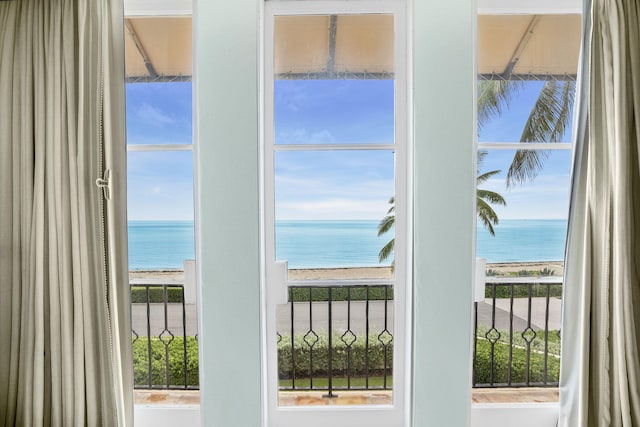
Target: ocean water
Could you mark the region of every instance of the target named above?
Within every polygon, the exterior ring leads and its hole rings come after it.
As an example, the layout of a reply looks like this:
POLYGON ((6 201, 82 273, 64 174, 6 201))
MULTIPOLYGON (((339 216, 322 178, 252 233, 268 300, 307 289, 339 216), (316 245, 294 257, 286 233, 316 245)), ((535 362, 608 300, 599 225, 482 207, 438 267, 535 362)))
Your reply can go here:
POLYGON ((477 230, 477 245, 476 252, 478 258, 486 258, 488 263, 504 262, 549 261, 560 261, 564 259, 564 254, 567 220, 519 220, 501 220, 495 228, 495 236, 491 236, 485 228, 478 225, 477 230))
POLYGON ((391 257, 382 264, 379 263, 378 254, 380 250, 393 236, 393 229, 378 238, 377 233, 377 228, 379 221, 277 221, 276 226, 276 260, 288 260, 289 268, 355 267, 389 265, 393 258, 391 257))
MULTIPOLYGON (((308 268, 370 266, 379 266, 378 253, 384 244, 393 236, 392 231, 378 238, 377 233, 378 220, 366 221, 278 221, 276 225, 276 256, 278 260, 288 260, 290 268, 308 268)), ((566 220, 501 220, 495 231, 495 236, 491 236, 486 229, 479 225, 477 229, 477 258, 486 258, 488 262, 558 261, 563 260, 566 230, 566 220)), ((194 259, 194 227, 192 221, 129 221, 129 266, 131 270, 152 269, 181 269, 185 259, 194 259)), ((390 265, 388 261, 381 265, 390 265)))
POLYGON ((129 270, 138 270, 182 269, 184 260, 195 260, 194 235, 194 226, 193 221, 128 221, 128 238, 129 270))

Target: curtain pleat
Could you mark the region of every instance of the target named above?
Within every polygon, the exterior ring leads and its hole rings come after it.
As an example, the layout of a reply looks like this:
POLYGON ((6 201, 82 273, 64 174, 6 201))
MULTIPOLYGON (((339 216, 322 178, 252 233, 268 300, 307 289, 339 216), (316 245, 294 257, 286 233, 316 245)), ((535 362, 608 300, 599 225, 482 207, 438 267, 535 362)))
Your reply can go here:
POLYGON ((128 280, 127 276, 124 103, 124 62, 121 2, 106 0, 56 0, 48 1, 24 0, 0 3, 0 325, 0 425, 103 426, 132 426, 132 384, 128 280), (109 168, 117 183, 112 201, 106 201, 95 182, 109 168))
POLYGON ((640 426, 640 122, 640 10, 637 2, 620 0, 590 0, 586 2, 583 71, 588 76, 583 87, 583 96, 579 105, 577 141, 565 268, 565 280, 559 425, 563 427, 604 426, 640 426))

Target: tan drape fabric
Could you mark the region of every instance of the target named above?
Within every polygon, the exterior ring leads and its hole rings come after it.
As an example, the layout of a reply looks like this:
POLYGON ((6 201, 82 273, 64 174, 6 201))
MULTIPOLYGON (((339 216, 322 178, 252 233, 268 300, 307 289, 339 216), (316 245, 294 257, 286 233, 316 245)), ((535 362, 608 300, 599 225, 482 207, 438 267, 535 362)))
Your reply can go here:
POLYGON ((640 427, 640 75, 640 3, 633 0, 588 0, 586 10, 587 24, 585 58, 585 71, 588 75, 588 96, 582 97, 586 104, 580 111, 566 261, 562 351, 562 369, 560 381, 560 427, 605 426, 640 427))
POLYGON ((121 2, 108 0, 17 0, 0 3, 0 426, 132 426, 131 340, 126 259, 125 208, 124 76, 121 2), (103 175, 103 169, 111 170, 111 201, 105 201, 95 181, 103 175))

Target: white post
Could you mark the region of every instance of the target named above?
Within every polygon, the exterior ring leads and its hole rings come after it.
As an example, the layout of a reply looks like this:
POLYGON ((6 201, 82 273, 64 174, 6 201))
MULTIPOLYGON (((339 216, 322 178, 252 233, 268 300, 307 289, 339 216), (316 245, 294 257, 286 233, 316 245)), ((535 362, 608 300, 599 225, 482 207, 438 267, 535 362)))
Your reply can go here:
POLYGON ((288 303, 288 261, 276 261, 274 264, 274 268, 271 275, 270 286, 273 291, 273 300, 276 305, 288 303))
POLYGON ((474 302, 481 302, 485 300, 486 269, 486 259, 478 258, 475 264, 475 275, 474 298, 474 302))
POLYGON ((196 282, 196 264, 195 260, 186 260, 183 262, 184 274, 184 294, 185 304, 196 304, 197 295, 196 282))

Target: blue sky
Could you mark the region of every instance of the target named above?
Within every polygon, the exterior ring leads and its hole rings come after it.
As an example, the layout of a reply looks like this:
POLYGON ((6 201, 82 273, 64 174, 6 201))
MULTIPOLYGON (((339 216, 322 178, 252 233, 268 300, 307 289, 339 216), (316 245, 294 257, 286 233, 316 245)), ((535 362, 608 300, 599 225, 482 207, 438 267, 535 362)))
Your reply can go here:
MULTIPOLYGON (((168 152, 128 152, 128 219, 133 220, 193 220, 193 160, 191 151, 172 151, 168 152)), ((135 83, 126 85, 127 144, 192 144, 192 110, 191 83, 135 83)))
MULTIPOLYGON (((278 152, 275 159, 276 177, 276 219, 381 219, 389 208, 388 201, 394 192, 394 156, 392 150, 372 151, 319 151, 278 152)), ((382 143, 391 145, 394 141, 393 82, 388 80, 345 80, 325 81, 317 80, 305 81, 283 80, 275 82, 274 123, 276 144, 316 144, 320 143, 341 144, 382 143)))
MULTIPOLYGON (((387 213, 389 197, 393 194, 393 151, 373 151, 279 152, 276 156, 276 216, 280 219, 380 219, 387 213)), ((393 82, 384 80, 312 81, 276 81, 275 90, 275 136, 277 144, 350 143, 392 143, 394 137, 393 82)), ((128 211, 130 220, 193 220, 192 152, 130 152, 128 158, 128 211)), ((127 144, 158 144, 191 143, 192 135, 191 118, 191 83, 127 84, 127 144)), ((534 182, 506 190, 504 177, 514 152, 510 151, 492 151, 486 156, 482 171, 502 170, 482 187, 501 193, 507 201, 507 208, 495 207, 500 219, 521 218, 566 218, 570 161, 570 153, 566 151, 552 151, 543 172, 534 182)), ((540 84, 534 82, 528 84, 512 102, 509 110, 479 130, 479 141, 517 141, 540 84)))
MULTIPOLYGON (((515 150, 489 150, 481 167, 482 172, 497 170, 502 171, 480 187, 501 193, 508 204, 504 207, 495 205, 494 209, 500 219, 566 219, 568 214, 568 203, 570 179, 571 150, 559 150, 549 151, 542 171, 532 182, 507 188, 505 179, 510 164, 515 154, 515 150)), ((518 142, 532 107, 538 95, 543 82, 527 82, 517 95, 512 98, 508 109, 478 130, 478 142, 518 142)), ((563 137, 561 142, 570 142, 571 134, 570 124, 563 137)))

